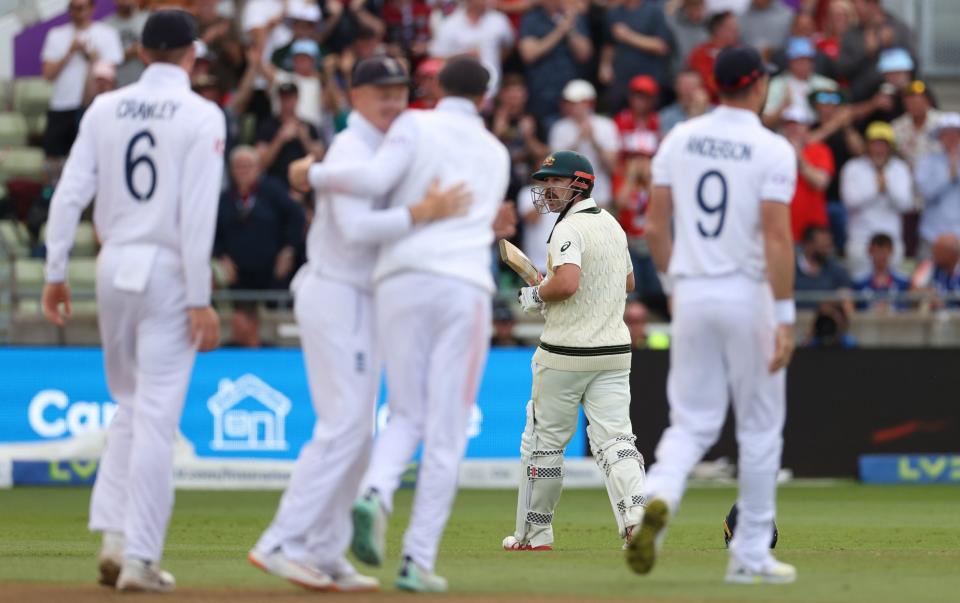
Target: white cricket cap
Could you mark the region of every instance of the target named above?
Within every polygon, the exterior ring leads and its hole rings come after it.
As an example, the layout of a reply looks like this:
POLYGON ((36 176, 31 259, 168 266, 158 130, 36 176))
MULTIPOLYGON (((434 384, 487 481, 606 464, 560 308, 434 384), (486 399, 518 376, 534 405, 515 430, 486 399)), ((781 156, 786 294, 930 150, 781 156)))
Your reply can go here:
POLYGON ((931 137, 938 137, 944 130, 951 129, 960 129, 960 113, 954 112, 947 112, 940 117, 931 133, 931 137))
POLYGON ((568 82, 564 88, 562 94, 563 100, 574 103, 596 100, 597 95, 595 89, 591 83, 582 79, 575 79, 568 82))
POLYGON ((311 22, 319 22, 321 19, 321 10, 318 5, 302 1, 297 2, 290 2, 287 8, 286 13, 287 18, 297 20, 311 22))
POLYGON ((784 110, 781 116, 782 121, 799 123, 808 125, 814 123, 814 115, 805 107, 797 105, 792 105, 784 110))

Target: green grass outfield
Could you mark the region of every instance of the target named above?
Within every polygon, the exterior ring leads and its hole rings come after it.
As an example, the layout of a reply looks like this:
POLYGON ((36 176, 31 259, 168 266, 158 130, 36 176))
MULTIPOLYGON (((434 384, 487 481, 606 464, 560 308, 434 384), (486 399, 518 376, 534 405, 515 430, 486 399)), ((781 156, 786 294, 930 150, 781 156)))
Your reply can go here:
MULTIPOLYGON (((726 560, 720 522, 736 495, 732 488, 703 488, 691 490, 679 515, 674 519, 663 556, 650 577, 635 577, 625 566, 606 494, 599 490, 567 491, 562 498, 555 525, 557 550, 550 553, 510 553, 500 550, 501 539, 513 530, 515 491, 461 491, 442 546, 437 572, 449 578, 453 591, 463 593, 556 595, 581 600, 604 598, 665 601, 723 601, 912 603, 960 601, 960 488, 955 486, 885 487, 842 484, 825 487, 795 485, 783 488, 779 497, 780 558, 798 566, 799 582, 788 586, 730 586, 722 583, 726 560)), ((180 491, 169 536, 165 563, 183 587, 284 588, 274 579, 250 567, 243 557, 272 517, 279 492, 206 492, 180 491)), ((0 491, 0 581, 92 583, 98 539, 85 531, 88 489, 21 489, 0 491)), ((411 492, 401 491, 390 533, 390 557, 398 555, 401 530, 409 511, 411 492)), ((371 572, 392 585, 394 563, 371 572)))

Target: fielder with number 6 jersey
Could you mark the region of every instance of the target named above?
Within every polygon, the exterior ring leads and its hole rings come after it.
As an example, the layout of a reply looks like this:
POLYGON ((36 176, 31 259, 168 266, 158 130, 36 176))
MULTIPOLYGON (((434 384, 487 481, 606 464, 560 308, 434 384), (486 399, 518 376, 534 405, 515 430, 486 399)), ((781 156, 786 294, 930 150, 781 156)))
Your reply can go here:
POLYGON ((630 419, 630 379, 631 355, 630 334, 623 320, 626 294, 634 289, 634 277, 625 234, 617 221, 590 197, 595 179, 592 165, 583 155, 570 151, 560 151, 548 156, 532 178, 544 184, 533 189, 534 203, 540 213, 559 213, 558 220, 548 240, 548 275, 539 285, 520 289, 519 300, 525 312, 541 311, 546 320, 541 342, 533 358, 533 387, 521 444, 522 477, 518 497, 516 531, 502 541, 504 550, 551 550, 554 538, 552 524, 562 489, 564 449, 574 433, 581 404, 588 420, 587 434, 611 501, 620 537, 628 541, 643 514, 644 461, 636 447, 630 419))
POLYGON ((164 592, 174 590, 174 577, 158 568, 173 504, 173 447, 197 350, 215 349, 219 342, 219 321, 211 305, 211 255, 223 168, 225 121, 220 108, 191 91, 189 75, 195 59, 196 26, 192 16, 181 10, 159 10, 149 17, 142 32, 142 58, 148 66, 137 83, 97 97, 85 114, 52 201, 47 233, 46 284, 43 293, 44 315, 60 327, 70 313, 70 292, 66 283, 67 263, 80 215, 96 194, 93 222, 103 245, 97 261, 96 294, 107 384, 118 409, 111 422, 92 495, 89 528, 104 534, 100 559, 101 583, 125 590, 164 592))

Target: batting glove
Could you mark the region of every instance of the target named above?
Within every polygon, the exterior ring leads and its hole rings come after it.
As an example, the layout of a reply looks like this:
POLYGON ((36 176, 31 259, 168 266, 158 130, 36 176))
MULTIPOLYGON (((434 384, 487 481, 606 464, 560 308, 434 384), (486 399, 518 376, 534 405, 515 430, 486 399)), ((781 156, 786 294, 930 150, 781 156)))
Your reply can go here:
POLYGON ((525 313, 529 313, 542 310, 543 302, 539 295, 539 285, 537 286, 521 288, 517 297, 522 309, 525 313))

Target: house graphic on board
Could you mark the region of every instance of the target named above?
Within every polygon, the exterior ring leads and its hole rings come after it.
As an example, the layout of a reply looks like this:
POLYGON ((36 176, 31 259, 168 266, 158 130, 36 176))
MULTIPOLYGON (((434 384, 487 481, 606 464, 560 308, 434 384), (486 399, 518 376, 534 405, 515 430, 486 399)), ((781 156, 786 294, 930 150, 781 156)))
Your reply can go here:
POLYGON ((271 451, 286 450, 288 446, 285 435, 285 419, 291 408, 291 401, 284 395, 253 374, 245 374, 234 381, 224 379, 220 381, 217 393, 207 401, 207 406, 213 417, 213 433, 211 449, 225 451, 271 451))

